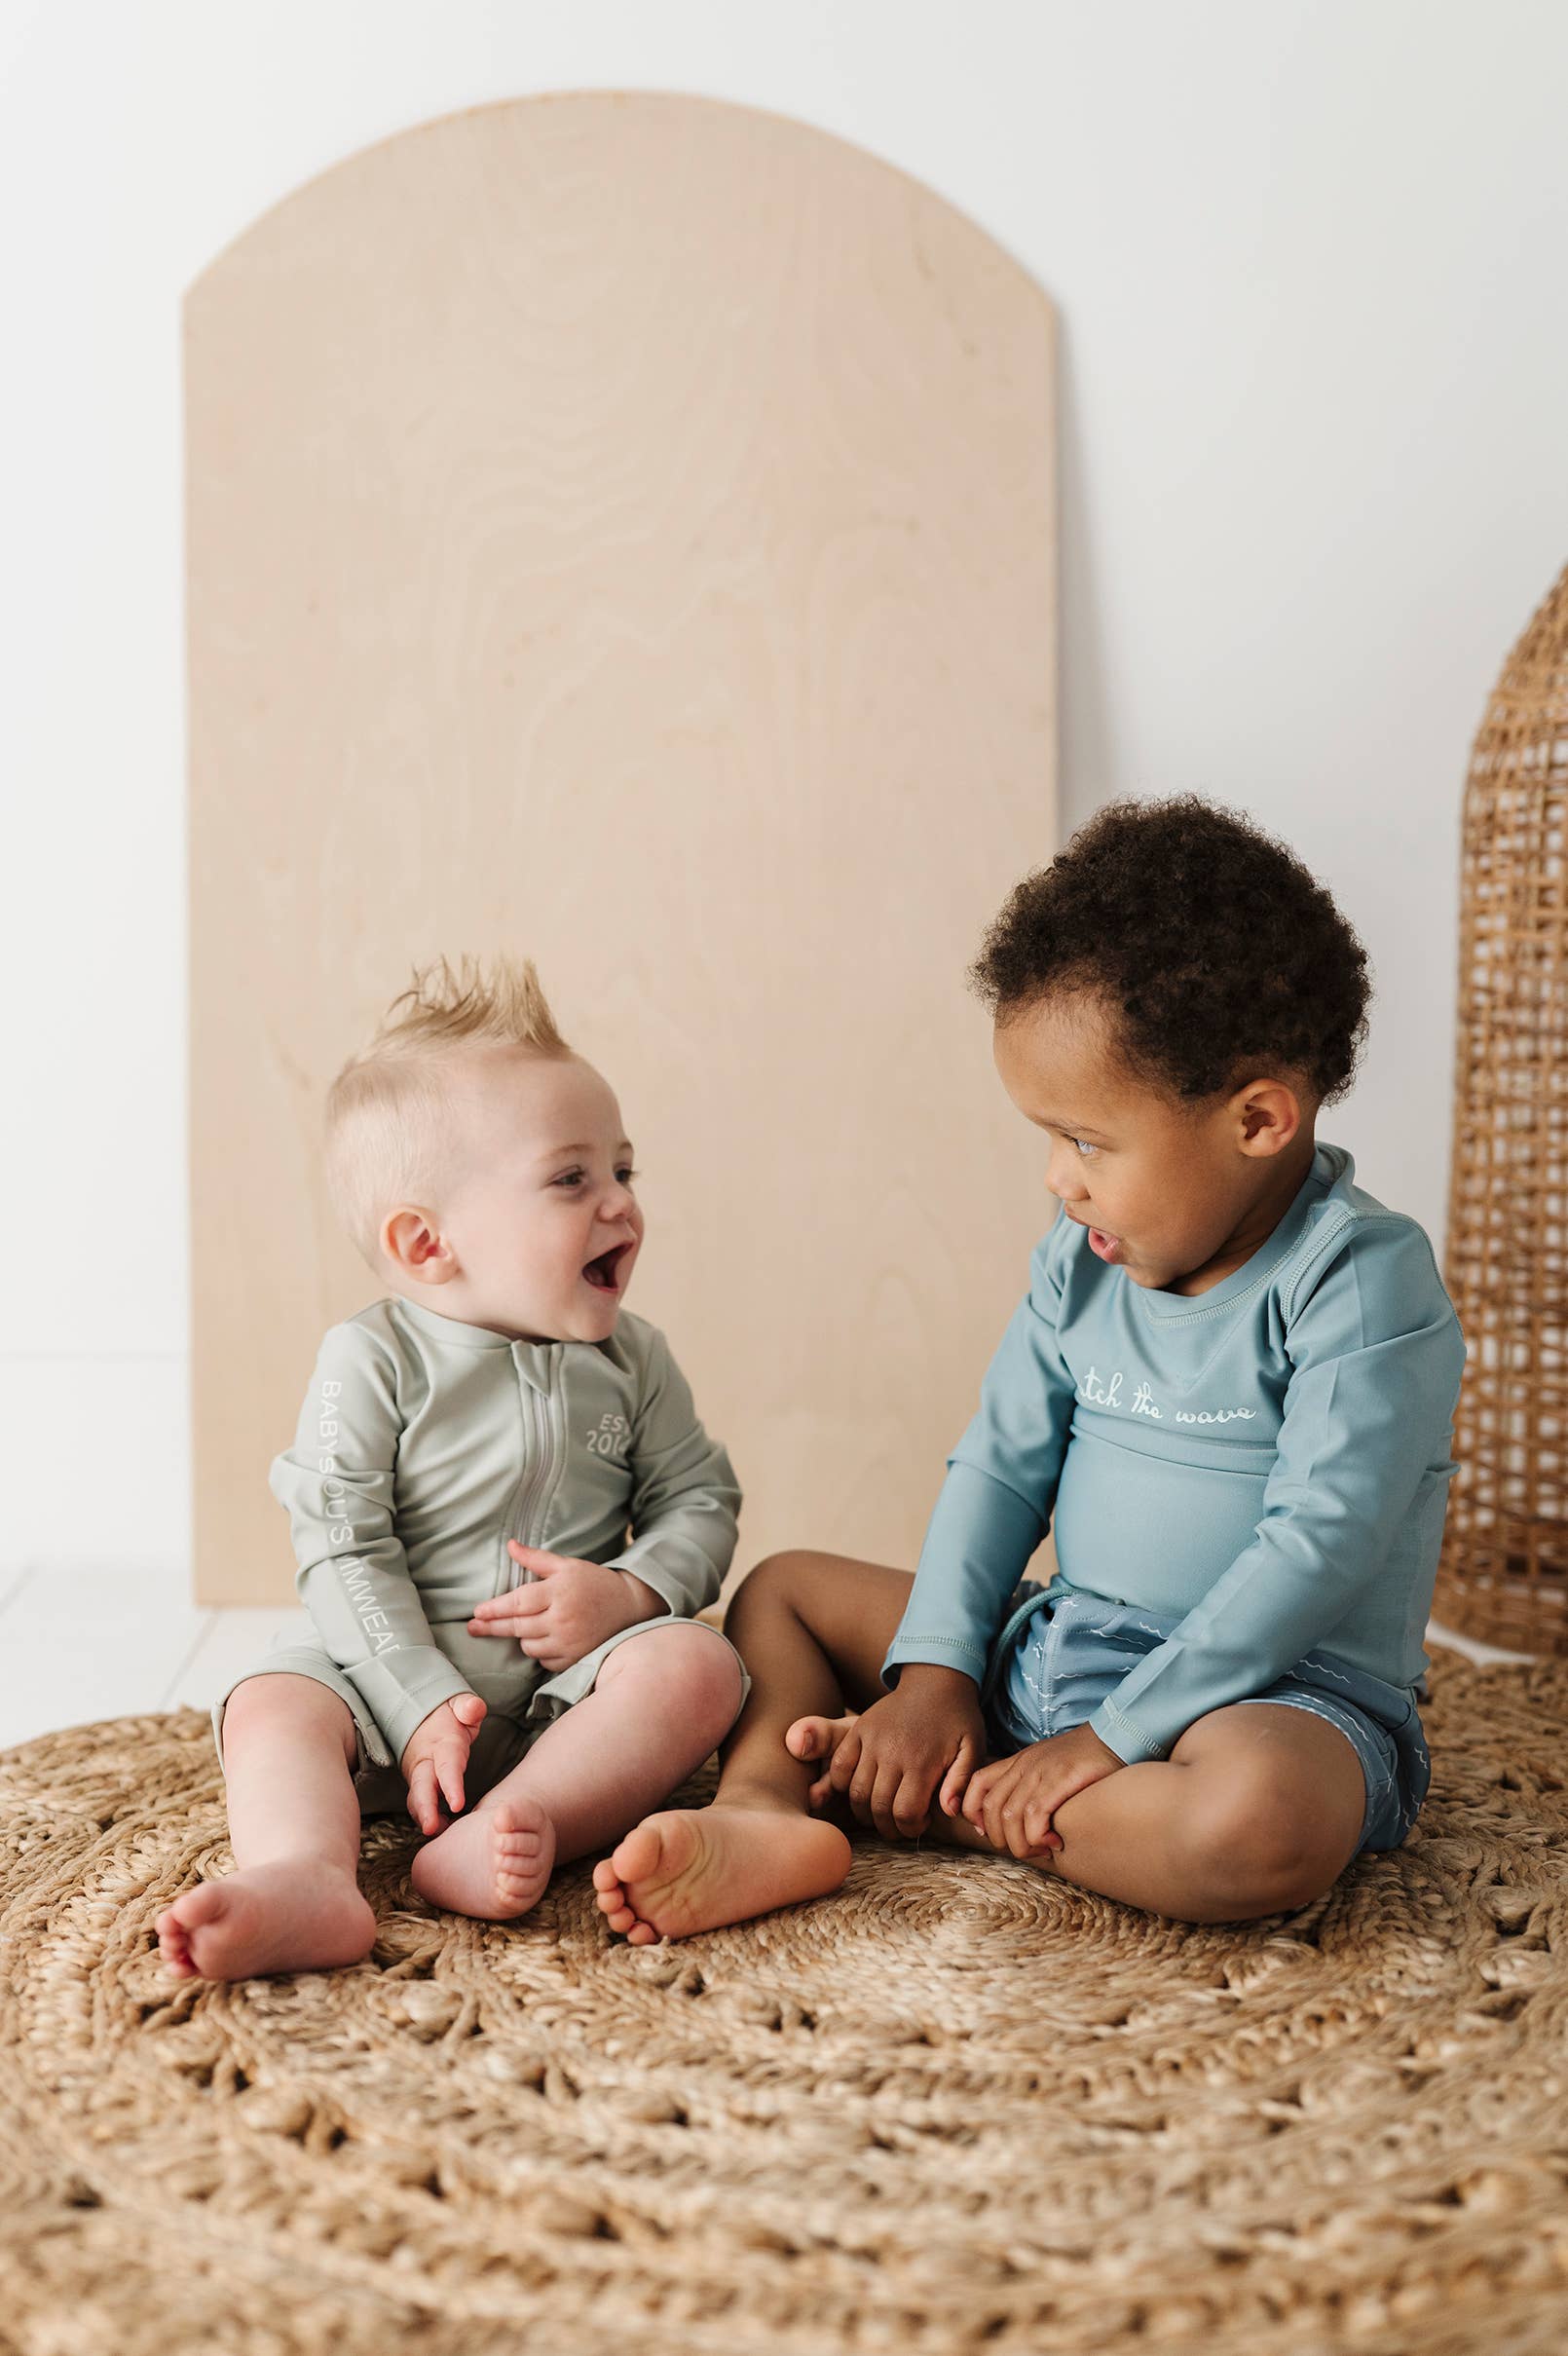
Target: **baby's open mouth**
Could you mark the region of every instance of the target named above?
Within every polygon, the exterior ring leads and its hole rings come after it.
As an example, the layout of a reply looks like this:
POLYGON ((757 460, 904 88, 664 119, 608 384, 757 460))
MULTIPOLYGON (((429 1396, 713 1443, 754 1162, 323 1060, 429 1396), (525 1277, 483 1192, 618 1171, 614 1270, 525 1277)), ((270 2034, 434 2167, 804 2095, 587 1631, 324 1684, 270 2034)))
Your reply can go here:
POLYGON ((582 1270, 583 1277, 595 1289, 614 1292, 619 1290, 620 1263, 633 1248, 629 1242, 614 1248, 587 1263, 582 1270))

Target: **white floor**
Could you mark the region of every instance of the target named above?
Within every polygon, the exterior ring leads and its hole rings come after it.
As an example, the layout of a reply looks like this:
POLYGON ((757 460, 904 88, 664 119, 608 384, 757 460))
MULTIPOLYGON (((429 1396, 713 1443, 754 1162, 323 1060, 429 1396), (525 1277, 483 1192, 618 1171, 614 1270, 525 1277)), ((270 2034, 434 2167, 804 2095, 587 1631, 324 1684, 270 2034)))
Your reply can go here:
MULTIPOLYGON (((205 1709, 262 1651, 280 1627, 309 1634, 310 1622, 303 1608, 209 1608, 190 1602, 183 1570, 153 1576, 97 1567, 71 1574, 55 1565, 15 1571, 0 1589, 0 1749, 49 1731, 102 1719, 192 1706, 205 1709)), ((1432 1621, 1427 1639, 1483 1662, 1532 1657, 1475 1643, 1432 1621)))

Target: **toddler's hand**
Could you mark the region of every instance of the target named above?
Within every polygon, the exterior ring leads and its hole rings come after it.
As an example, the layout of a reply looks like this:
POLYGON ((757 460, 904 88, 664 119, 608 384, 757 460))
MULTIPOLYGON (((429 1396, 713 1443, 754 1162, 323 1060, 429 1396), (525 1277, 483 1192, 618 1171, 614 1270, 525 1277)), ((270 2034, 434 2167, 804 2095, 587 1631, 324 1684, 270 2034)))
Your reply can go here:
POLYGON ((1023 1859, 1046 1847, 1061 1847, 1061 1838, 1050 1829, 1054 1810, 1077 1792, 1126 1765, 1085 1723, 983 1767, 969 1779, 960 1811, 967 1820, 983 1830, 992 1846, 1023 1859))
POLYGON ((465 1807, 464 1775, 474 1733, 486 1714, 488 1704, 473 1693, 461 1693, 446 1700, 420 1722, 404 1746, 399 1765, 408 1784, 407 1811, 427 1836, 444 1830, 453 1817, 442 1818, 439 1796, 444 1793, 454 1816, 465 1807))
POLYGON ((467 1626, 472 1634, 515 1636, 523 1652, 552 1674, 572 1664, 618 1630, 666 1612, 664 1600, 635 1575, 580 1558, 565 1557, 508 1540, 508 1550, 515 1561, 535 1575, 530 1583, 480 1602, 467 1626))
POLYGON ((903 1665, 898 1686, 862 1712, 840 1741, 824 1773, 833 1789, 846 1794, 856 1819, 873 1825, 886 1840, 917 1838, 928 1826, 933 1793, 941 1783, 943 1804, 952 1814, 970 1775, 987 1750, 975 1680, 960 1672, 932 1664, 912 1663, 903 1665))

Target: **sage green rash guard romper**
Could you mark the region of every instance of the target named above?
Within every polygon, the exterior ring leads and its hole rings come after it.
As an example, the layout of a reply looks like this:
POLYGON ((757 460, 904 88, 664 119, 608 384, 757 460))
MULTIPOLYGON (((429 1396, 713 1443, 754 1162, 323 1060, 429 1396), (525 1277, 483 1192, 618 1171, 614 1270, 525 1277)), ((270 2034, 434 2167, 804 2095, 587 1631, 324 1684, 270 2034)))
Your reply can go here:
MULTIPOLYGON (((515 1635, 474 1635, 466 1625, 477 1603, 526 1581, 507 1540, 632 1572, 663 1598, 669 1616, 688 1619, 716 1601, 736 1544, 740 1494, 727 1451, 706 1434, 661 1330, 625 1310, 604 1342, 516 1340, 389 1295, 324 1334, 292 1446, 273 1461, 269 1485, 288 1513, 297 1562, 296 1585, 320 1642, 278 1641, 243 1674, 304 1674, 329 1687, 351 1708, 357 1733, 356 1785, 363 1814, 405 1807, 401 1752, 421 1720, 449 1697, 472 1691, 487 1702, 464 1784, 468 1803, 513 1766, 551 1719, 590 1693, 604 1660, 619 1644, 667 1623, 660 1615, 634 1623, 553 1675, 523 1652, 515 1635)), ((223 1713, 237 1675, 211 1710, 220 1765, 223 1713)), ((705 1632, 741 1659, 721 1631, 705 1632)), ((751 1681, 741 1663, 741 1706, 751 1681)))

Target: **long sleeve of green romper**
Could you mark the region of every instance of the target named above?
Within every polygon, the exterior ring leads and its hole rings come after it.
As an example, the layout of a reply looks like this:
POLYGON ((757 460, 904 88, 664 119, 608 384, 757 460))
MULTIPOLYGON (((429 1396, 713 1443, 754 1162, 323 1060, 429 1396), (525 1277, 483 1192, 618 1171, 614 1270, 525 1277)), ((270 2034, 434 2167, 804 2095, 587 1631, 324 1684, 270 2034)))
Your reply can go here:
POLYGON ((309 1611, 323 1648, 357 1691, 398 1758, 416 1725, 442 1702, 468 1690, 467 1678, 436 1644, 396 1526, 396 1468, 403 1424, 396 1357, 371 1328, 355 1320, 332 1327, 322 1339, 292 1449, 275 1459, 269 1478, 273 1493, 288 1510, 296 1558, 296 1592, 309 1611))
POLYGON ((1424 1229, 1355 1186, 1349 1153, 1320 1141, 1310 1173, 1275 1232, 1239 1271, 1196 1297, 1139 1287, 1089 1251, 1086 1230, 1063 1214, 1032 1254, 1030 1285, 987 1372, 978 1412, 950 1459, 907 1608, 882 1666, 888 1686, 905 1661, 944 1662, 983 1681, 992 1641, 1017 1580, 1053 1520, 1060 1585, 1119 1603, 1185 1616, 1121 1681, 1087 1722, 1123 1761, 1163 1758, 1197 1717, 1267 1686, 1310 1650, 1322 1649, 1396 1686, 1413 1687, 1428 1664, 1423 1645, 1454 1461, 1448 1456, 1466 1344, 1424 1229))

